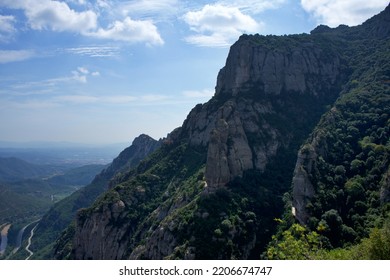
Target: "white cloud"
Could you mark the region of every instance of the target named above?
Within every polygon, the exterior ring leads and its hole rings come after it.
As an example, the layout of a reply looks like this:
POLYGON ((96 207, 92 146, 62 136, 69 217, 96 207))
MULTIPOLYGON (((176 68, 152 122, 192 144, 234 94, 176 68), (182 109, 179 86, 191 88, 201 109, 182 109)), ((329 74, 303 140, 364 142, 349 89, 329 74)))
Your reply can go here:
POLYGON ((32 58, 35 54, 33 51, 29 50, 0 50, 0 64, 8 63, 12 62, 23 61, 32 58))
POLYGON ((183 94, 185 97, 192 98, 211 98, 214 94, 215 91, 212 89, 206 89, 202 90, 194 90, 184 91, 183 94))
POLYGON ((0 42, 7 42, 12 36, 16 31, 15 27, 14 26, 15 20, 14 16, 6 15, 0 15, 0 42))
POLYGON ((54 103, 61 102, 66 102, 80 104, 85 104, 94 103, 98 101, 99 100, 98 97, 94 96, 80 95, 65 95, 61 96, 54 98, 54 103))
POLYGON ((369 18, 378 13, 382 10, 389 4, 388 0, 356 0, 352 1, 348 0, 319 0, 315 1, 311 0, 301 0, 301 4, 304 10, 313 15, 318 24, 325 24, 332 27, 336 27, 341 24, 346 24, 352 26, 360 24, 369 18))
POLYGON ((108 95, 104 96, 88 95, 84 95, 63 95, 52 98, 51 103, 60 103, 65 102, 77 104, 105 104, 103 105, 112 104, 116 105, 133 104, 139 106, 155 104, 160 104, 161 101, 165 101, 170 100, 168 96, 162 95, 153 95, 153 94, 142 96, 118 95, 108 95))
POLYGON ((118 3, 117 7, 120 14, 124 16, 135 16, 140 17, 144 19, 152 19, 156 21, 166 20, 177 16, 183 3, 178 0, 135 0, 131 1, 125 1, 122 3, 118 3))
POLYGON ((87 77, 89 76, 93 76, 95 77, 100 76, 100 73, 96 71, 91 73, 90 70, 85 67, 77 67, 77 70, 71 71, 72 75, 71 77, 59 78, 62 79, 64 81, 77 81, 81 83, 87 83, 87 77))
POLYGON ((71 48, 64 49, 64 51, 70 53, 79 55, 83 56, 98 57, 113 57, 118 55, 120 50, 119 47, 103 46, 91 46, 87 47, 83 47, 71 48))
POLYGON ((88 74, 89 72, 89 70, 87 68, 83 67, 79 67, 77 68, 80 73, 84 74, 88 74))
POLYGON ((230 7, 219 5, 205 5, 201 10, 188 12, 183 16, 183 20, 189 25, 191 30, 198 34, 186 37, 185 40, 189 43, 201 46, 222 47, 228 46, 243 33, 248 32, 255 32, 259 31, 261 24, 258 23, 251 17, 242 13, 237 7, 230 7))
POLYGON ((97 0, 96 2, 98 7, 103 8, 105 8, 106 9, 111 7, 110 2, 106 0, 97 0))
POLYGON ((129 17, 127 17, 122 21, 116 21, 112 24, 106 29, 100 28, 94 32, 89 32, 87 35, 98 38, 129 42, 130 43, 139 43, 143 42, 149 44, 156 45, 160 45, 164 44, 164 42, 159 34, 156 26, 151 21, 147 20, 133 20, 129 17))
POLYGON ((80 33, 86 32, 97 27, 97 14, 90 10, 79 12, 72 9, 64 2, 48 0, 42 0, 38 1, 34 0, 3 0, 1 4, 9 8, 16 9, 23 9, 29 24, 32 29, 41 30, 46 29, 56 31, 70 31, 80 33))
POLYGON ((23 95, 33 95, 43 93, 50 93, 54 91, 54 89, 67 83, 73 83, 75 82, 85 84, 83 83, 87 83, 87 79, 88 75, 97 76, 96 73, 99 72, 94 72, 95 74, 89 74, 90 72, 89 70, 83 67, 78 67, 77 70, 70 71, 70 75, 48 79, 39 81, 27 82, 22 82, 14 84, 9 85, 10 89, 19 91, 23 92, 23 95))
POLYGON ((246 12, 250 14, 258 14, 266 10, 270 9, 274 9, 279 7, 287 1, 285 0, 221 0, 217 2, 217 3, 224 6, 233 7, 240 9, 240 11, 246 12))
POLYGON ((153 94, 148 94, 143 96, 139 99, 142 101, 149 102, 158 102, 166 100, 170 99, 169 98, 169 97, 165 95, 153 94))
MULTIPOLYGON (((129 42, 132 43, 144 43, 152 45, 161 45, 164 43, 155 24, 150 20, 134 20, 127 16, 122 21, 116 20, 106 28, 99 27, 98 18, 99 14, 95 12, 93 8, 87 9, 83 11, 77 11, 73 9, 65 2, 50 0, 1 0, 0 5, 12 9, 19 9, 23 10, 29 25, 32 29, 39 30, 50 30, 58 32, 68 31, 78 33, 82 35, 102 39, 129 42)), ((107 1, 99 1, 96 5, 100 8, 107 8, 109 5, 107 1)), ((85 1, 70 1, 79 4, 85 3, 85 1)), ((86 3, 84 8, 91 7, 86 3)), ((7 19, 9 24, 11 19, 7 19)), ((170 0, 164 0, 165 2, 170 0)))
POLYGON ((95 104, 97 105, 102 104, 106 105, 109 104, 118 105, 133 104, 139 106, 148 105, 157 103, 170 99, 166 96, 162 95, 150 95, 142 96, 118 95, 108 95, 104 96, 88 95, 79 94, 81 95, 74 94, 76 95, 63 95, 54 97, 49 101, 54 104, 60 104, 64 102, 76 104, 95 104))
POLYGON ((138 98, 133 96, 115 95, 111 96, 101 97, 101 102, 105 104, 109 103, 110 104, 124 104, 131 103, 138 100, 138 98))
MULTIPOLYGON (((82 73, 81 73, 78 71, 72 71, 72 76, 69 78, 65 78, 71 81, 72 80, 77 81, 81 83, 87 83, 87 76, 82 73)), ((64 81, 66 81, 65 79, 64 81)))

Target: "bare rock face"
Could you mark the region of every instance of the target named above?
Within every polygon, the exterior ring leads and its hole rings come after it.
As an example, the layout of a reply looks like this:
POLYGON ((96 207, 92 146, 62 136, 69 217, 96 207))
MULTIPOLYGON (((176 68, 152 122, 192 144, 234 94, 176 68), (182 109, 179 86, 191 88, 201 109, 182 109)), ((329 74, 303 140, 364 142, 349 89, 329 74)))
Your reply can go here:
POLYGON ((313 197, 315 193, 314 188, 310 180, 309 175, 316 159, 317 159, 317 155, 315 151, 311 145, 308 145, 299 151, 292 182, 293 190, 293 206, 295 209, 295 218, 302 224, 306 224, 307 220, 309 216, 306 210, 306 205, 309 200, 313 197))
POLYGON ((241 176, 243 171, 254 168, 253 155, 247 139, 240 113, 235 109, 236 105, 232 102, 228 102, 221 109, 217 117, 215 127, 211 132, 208 147, 206 170, 205 174, 207 183, 210 186, 223 186, 237 176, 241 176))
POLYGON ((137 246, 132 252, 128 259, 155 259, 160 260, 169 255, 172 254, 177 244, 176 239, 173 233, 169 229, 169 225, 166 229, 164 226, 160 226, 155 230, 147 240, 146 244, 137 246))
POLYGON ((291 132, 284 136, 282 131, 270 121, 274 114, 283 115, 270 100, 277 100, 283 106, 284 98, 289 95, 300 96, 309 96, 321 99, 340 83, 340 59, 336 53, 331 53, 316 46, 310 41, 288 46, 269 47, 263 40, 269 42, 269 38, 257 35, 251 36, 243 35, 238 42, 232 46, 225 66, 218 75, 215 98, 215 102, 210 102, 203 105, 197 105, 190 113, 183 125, 182 129, 188 138, 191 145, 199 145, 207 147, 207 158, 205 175, 208 186, 213 187, 222 186, 236 177, 242 175, 244 171, 251 169, 263 170, 271 158, 276 154, 277 150, 288 142, 291 132))
POLYGON ((110 206, 104 205, 101 211, 92 213, 92 215, 85 221, 81 218, 82 214, 79 214, 77 221, 74 243, 74 255, 76 259, 121 259, 126 249, 127 242, 124 241, 129 238, 126 235, 126 227, 115 227, 115 223, 125 208, 124 202, 120 200, 110 206))
POLYGON ((330 86, 337 82, 340 66, 340 60, 337 54, 322 49, 309 41, 295 45, 292 40, 281 46, 270 46, 271 39, 257 35, 253 36, 243 35, 237 43, 233 45, 229 54, 226 65, 219 73, 216 88, 216 96, 224 92, 231 92, 235 96, 249 85, 258 84, 261 86, 265 94, 272 94, 277 95, 282 93, 282 91, 305 92, 310 92, 315 95, 320 94, 322 89, 317 86, 319 82, 327 82, 330 86), (258 44, 253 43, 257 40, 258 44))
MULTIPOLYGON (((308 203, 315 195, 315 189, 311 181, 310 176, 315 168, 319 159, 327 154, 327 147, 323 132, 319 130, 311 136, 309 142, 302 146, 298 153, 297 159, 292 180, 293 198, 292 205, 294 209, 295 218, 302 224, 307 224, 307 222, 310 217, 306 207, 308 203)), ((337 111, 335 107, 333 107, 326 116, 324 120, 330 123, 335 123, 336 121, 334 115, 337 111)))
POLYGON ((229 100, 221 105, 217 110, 207 115, 207 113, 212 105, 206 104, 192 111, 184 124, 183 128, 188 134, 190 145, 198 145, 207 147, 207 156, 205 177, 209 187, 218 187, 223 186, 237 176, 242 176, 244 171, 255 168, 260 170, 264 169, 270 157, 274 156, 281 143, 277 139, 281 134, 267 122, 262 116, 264 114, 273 114, 271 104, 254 103, 248 100, 241 100, 237 102, 234 100, 229 100), (247 139, 249 135, 252 139, 247 139))

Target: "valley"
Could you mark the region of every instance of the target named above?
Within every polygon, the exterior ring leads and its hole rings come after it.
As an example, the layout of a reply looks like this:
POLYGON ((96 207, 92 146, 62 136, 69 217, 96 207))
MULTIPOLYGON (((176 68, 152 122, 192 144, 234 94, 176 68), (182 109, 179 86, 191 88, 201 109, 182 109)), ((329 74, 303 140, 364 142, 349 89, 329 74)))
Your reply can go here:
MULTIPOLYGON (((95 157, 88 158, 87 156, 83 161, 88 165, 80 165, 80 161, 69 161, 67 156, 66 162, 62 164, 56 158, 54 161, 48 160, 44 164, 32 163, 14 156, 21 153, 16 152, 11 149, 6 152, 13 157, 0 157, 0 207, 1 241, 1 251, 0 258, 23 258, 26 248, 24 244, 32 230, 31 226, 36 225, 38 220, 57 202, 63 199, 92 181, 96 174, 102 170, 107 166, 100 164, 94 164, 95 157)), ((35 151, 34 158, 44 158, 42 150, 39 152, 35 151)), ((3 152, 8 149, 2 148, 3 152)), ((70 154, 75 151, 69 151, 70 154)))

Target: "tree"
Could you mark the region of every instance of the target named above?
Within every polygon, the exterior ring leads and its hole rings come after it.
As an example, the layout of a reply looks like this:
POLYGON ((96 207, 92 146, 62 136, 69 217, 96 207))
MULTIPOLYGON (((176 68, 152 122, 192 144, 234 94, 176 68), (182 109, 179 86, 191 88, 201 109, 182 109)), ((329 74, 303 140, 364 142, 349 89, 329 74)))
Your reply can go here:
POLYGON ((315 232, 310 232, 304 227, 298 224, 293 224, 290 228, 282 233, 282 237, 280 242, 276 236, 273 236, 271 244, 268 248, 266 254, 267 258, 271 260, 293 260, 316 259, 318 252, 321 248, 321 243, 319 234, 315 232))

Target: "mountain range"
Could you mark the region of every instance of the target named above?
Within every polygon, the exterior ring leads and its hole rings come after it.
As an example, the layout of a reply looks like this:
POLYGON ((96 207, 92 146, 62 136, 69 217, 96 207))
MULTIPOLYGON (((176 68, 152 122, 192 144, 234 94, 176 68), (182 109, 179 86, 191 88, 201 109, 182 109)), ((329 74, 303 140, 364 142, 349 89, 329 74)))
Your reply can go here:
MULTIPOLYGON (((206 103, 195 106, 184 121, 182 126, 174 130, 134 163, 130 165, 126 150, 87 187, 77 193, 78 197, 95 183, 100 186, 93 195, 84 195, 85 203, 62 201, 72 208, 72 212, 79 209, 75 218, 52 246, 50 257, 60 259, 237 259, 336 258, 341 249, 344 257, 359 258, 390 258, 390 251, 376 252, 375 245, 378 240, 389 245, 390 181, 389 157, 390 149, 390 90, 390 5, 384 11, 356 27, 341 26, 334 28, 319 26, 309 34, 282 36, 243 35, 231 48, 224 67, 219 72, 214 96, 206 103), (358 256, 353 248, 362 245, 365 253, 358 256)), ((44 221, 52 220, 45 217, 38 227, 44 227, 44 221)), ((61 228, 70 222, 67 218, 61 228)))

